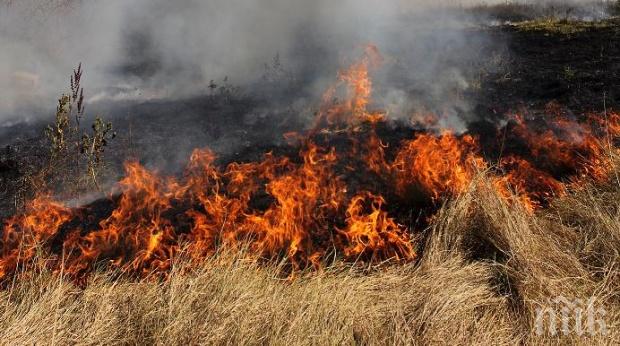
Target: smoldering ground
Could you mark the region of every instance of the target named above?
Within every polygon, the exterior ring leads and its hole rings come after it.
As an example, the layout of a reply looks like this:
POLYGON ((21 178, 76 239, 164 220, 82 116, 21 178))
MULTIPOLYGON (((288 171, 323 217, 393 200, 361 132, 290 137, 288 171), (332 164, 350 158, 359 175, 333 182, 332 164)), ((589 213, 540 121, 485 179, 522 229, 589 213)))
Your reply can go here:
MULTIPOLYGON (((277 55, 289 69, 306 82, 303 87, 320 89, 321 81, 332 76, 342 62, 341 56, 364 44, 373 43, 407 64, 414 60, 406 76, 435 74, 437 61, 429 56, 450 54, 463 60, 471 59, 477 47, 463 51, 457 46, 467 34, 461 30, 467 19, 444 10, 429 9, 428 1, 308 1, 264 0, 251 2, 214 0, 208 1, 186 0, 171 2, 159 0, 109 1, 104 2, 59 0, 44 3, 34 0, 6 1, 0 8, 0 70, 3 92, 0 96, 0 119, 6 120, 10 115, 27 118, 29 114, 10 114, 26 105, 53 104, 55 96, 66 86, 67 75, 78 62, 83 62, 88 73, 85 81, 91 101, 128 99, 169 98, 205 93, 211 80, 227 79, 238 84, 248 84, 260 79, 263 64, 271 61, 277 55)), ((451 66, 442 66, 442 70, 463 69, 462 63, 451 66)))
POLYGON ((82 82, 86 90, 88 112, 97 112, 107 118, 121 118, 136 123, 144 122, 148 116, 171 117, 170 131, 158 132, 164 126, 159 120, 144 128, 146 133, 134 132, 133 142, 148 136, 150 152, 161 147, 173 147, 180 153, 173 160, 167 154, 155 162, 183 162, 193 147, 209 145, 223 152, 233 152, 246 145, 255 145, 257 141, 269 142, 281 137, 273 127, 299 128, 311 118, 323 92, 334 80, 339 70, 356 59, 365 45, 375 44, 385 58, 382 66, 373 71, 373 101, 394 119, 408 119, 413 112, 430 112, 444 115, 441 126, 460 131, 477 115, 472 102, 480 72, 502 69, 507 57, 504 42, 472 28, 486 19, 467 11, 468 6, 498 2, 455 1, 353 0, 340 1, 264 0, 250 2, 238 0, 125 1, 115 0, 105 2, 60 0, 48 1, 4 1, 0 8, 0 69, 0 120, 8 137, 14 136, 12 124, 51 118, 58 95, 67 89, 69 72, 81 61, 86 72, 82 82), (233 92, 240 102, 221 108, 209 97, 220 92, 233 92), (249 137, 248 128, 262 132, 249 137), (167 146, 156 142, 171 142, 167 146))
MULTIPOLYGON (((402 1, 349 0, 336 2, 324 0, 312 1, 263 0, 259 1, 187 0, 171 2, 161 0, 103 1, 56 0, 44 3, 35 0, 7 1, 0 8, 0 73, 4 91, 1 97, 0 119, 5 119, 20 106, 53 102, 55 97, 66 85, 67 75, 78 62, 83 62, 88 73, 86 81, 91 101, 154 98, 171 98, 206 93, 210 80, 220 80, 226 77, 234 83, 247 85, 259 80, 263 72, 262 66, 278 56, 288 69, 304 82, 300 86, 316 93, 344 62, 342 57, 361 45, 374 43, 403 67, 385 84, 406 84, 415 88, 430 90, 434 99, 449 99, 444 92, 467 86, 466 78, 472 61, 481 61, 479 42, 472 42, 468 26, 481 19, 458 10, 474 4, 492 4, 499 1, 402 1), (392 81, 396 75, 403 81, 392 81)), ((563 3, 584 3, 583 10, 589 9, 585 1, 563 1, 563 3)))

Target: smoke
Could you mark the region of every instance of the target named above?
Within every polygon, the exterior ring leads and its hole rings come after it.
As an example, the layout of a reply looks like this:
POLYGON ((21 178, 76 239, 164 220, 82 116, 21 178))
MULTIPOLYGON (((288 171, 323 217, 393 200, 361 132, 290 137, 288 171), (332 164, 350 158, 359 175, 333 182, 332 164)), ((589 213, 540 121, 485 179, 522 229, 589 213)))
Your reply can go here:
POLYGON ((128 99, 171 99, 208 93, 211 79, 219 83, 226 78, 231 83, 247 87, 251 91, 260 92, 265 70, 263 66, 275 58, 299 81, 300 94, 315 96, 361 46, 372 42, 388 57, 387 66, 376 74, 379 98, 396 115, 428 107, 464 115, 471 110, 458 94, 471 87, 472 62, 481 61, 481 47, 489 45, 489 38, 469 30, 474 18, 461 10, 472 3, 496 3, 500 1, 484 1, 326 0, 307 1, 303 0, 191 0, 167 1, 163 0, 53 1, 22 0, 5 2, 0 8, 0 93, 0 123, 11 118, 24 119, 36 113, 35 109, 53 105, 59 93, 66 89, 70 72, 81 61, 86 72, 83 82, 90 102, 111 102, 128 99))

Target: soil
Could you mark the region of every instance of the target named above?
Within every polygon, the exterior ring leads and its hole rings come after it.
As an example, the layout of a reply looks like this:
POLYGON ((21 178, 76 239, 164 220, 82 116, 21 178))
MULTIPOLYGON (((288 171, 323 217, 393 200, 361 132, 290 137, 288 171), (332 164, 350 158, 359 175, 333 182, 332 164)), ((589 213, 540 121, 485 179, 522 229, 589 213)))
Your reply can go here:
POLYGON ((544 23, 529 22, 502 26, 491 30, 493 34, 506 41, 510 52, 509 72, 489 75, 483 84, 479 99, 479 105, 500 112, 512 110, 522 105, 530 109, 542 108, 553 100, 576 113, 596 111, 612 108, 618 109, 620 101, 620 19, 615 18, 599 23, 574 23, 570 22, 544 23))

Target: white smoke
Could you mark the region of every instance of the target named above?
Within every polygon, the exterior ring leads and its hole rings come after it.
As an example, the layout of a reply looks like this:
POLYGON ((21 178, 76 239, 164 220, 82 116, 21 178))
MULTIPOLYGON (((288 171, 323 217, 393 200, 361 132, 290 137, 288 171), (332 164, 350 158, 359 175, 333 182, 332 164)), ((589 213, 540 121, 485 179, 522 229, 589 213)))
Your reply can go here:
POLYGON ((446 84, 462 86, 466 83, 460 74, 460 66, 446 66, 442 54, 460 50, 462 55, 475 54, 476 47, 458 47, 467 34, 459 29, 468 25, 463 17, 442 9, 453 9, 474 4, 506 2, 502 1, 358 0, 259 0, 255 1, 239 0, 108 0, 104 1, 82 0, 29 0, 5 1, 0 8, 0 121, 10 115, 24 117, 28 114, 19 112, 26 106, 52 106, 59 93, 66 89, 70 72, 81 61, 86 72, 83 83, 90 101, 111 99, 179 97, 206 92, 210 79, 220 80, 226 76, 234 83, 244 84, 254 81, 262 73, 261 66, 277 55, 294 70, 310 70, 319 89, 323 77, 332 76, 342 61, 343 54, 367 43, 375 43, 401 66, 400 70, 425 80, 440 75, 432 93, 440 98, 446 84))

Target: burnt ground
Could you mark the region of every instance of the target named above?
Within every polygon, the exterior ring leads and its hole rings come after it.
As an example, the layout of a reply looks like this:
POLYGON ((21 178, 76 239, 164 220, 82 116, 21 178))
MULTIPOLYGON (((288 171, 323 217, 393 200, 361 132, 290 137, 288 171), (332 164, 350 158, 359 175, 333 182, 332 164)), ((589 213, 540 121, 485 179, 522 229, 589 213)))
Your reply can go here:
MULTIPOLYGON (((576 114, 607 109, 620 109, 620 19, 611 19, 602 22, 588 23, 536 21, 477 29, 505 43, 509 54, 503 56, 505 68, 492 71, 480 70, 481 84, 467 96, 475 103, 474 110, 482 120, 469 125, 476 132, 498 119, 501 113, 522 109, 533 111, 542 109, 550 102, 557 102, 576 114)), ((121 172, 121 163, 128 157, 138 157, 146 166, 173 173, 177 172, 194 148, 208 146, 218 152, 224 161, 258 159, 263 153, 271 150, 289 152, 293 151, 282 138, 282 133, 303 128, 304 122, 312 116, 311 111, 300 117, 300 109, 281 102, 231 89, 225 89, 210 95, 178 101, 128 102, 105 107, 96 105, 90 108, 90 112, 100 112, 113 121, 118 136, 107 150, 111 160, 109 180, 114 181, 121 172)), ((28 191, 27 173, 37 170, 45 160, 48 150, 41 134, 45 124, 41 122, 0 128, 0 218, 16 212, 28 191)), ((396 126, 383 132, 397 141, 409 130, 396 126)))
POLYGON ((617 108, 620 102, 620 19, 616 18, 598 23, 552 22, 543 21, 518 23, 489 29, 492 34, 508 43, 510 53, 509 70, 486 76, 477 100, 481 110, 495 110, 500 113, 512 110, 520 106, 530 109, 539 109, 551 101, 555 101, 576 113, 592 111, 603 111, 605 107, 617 108))

